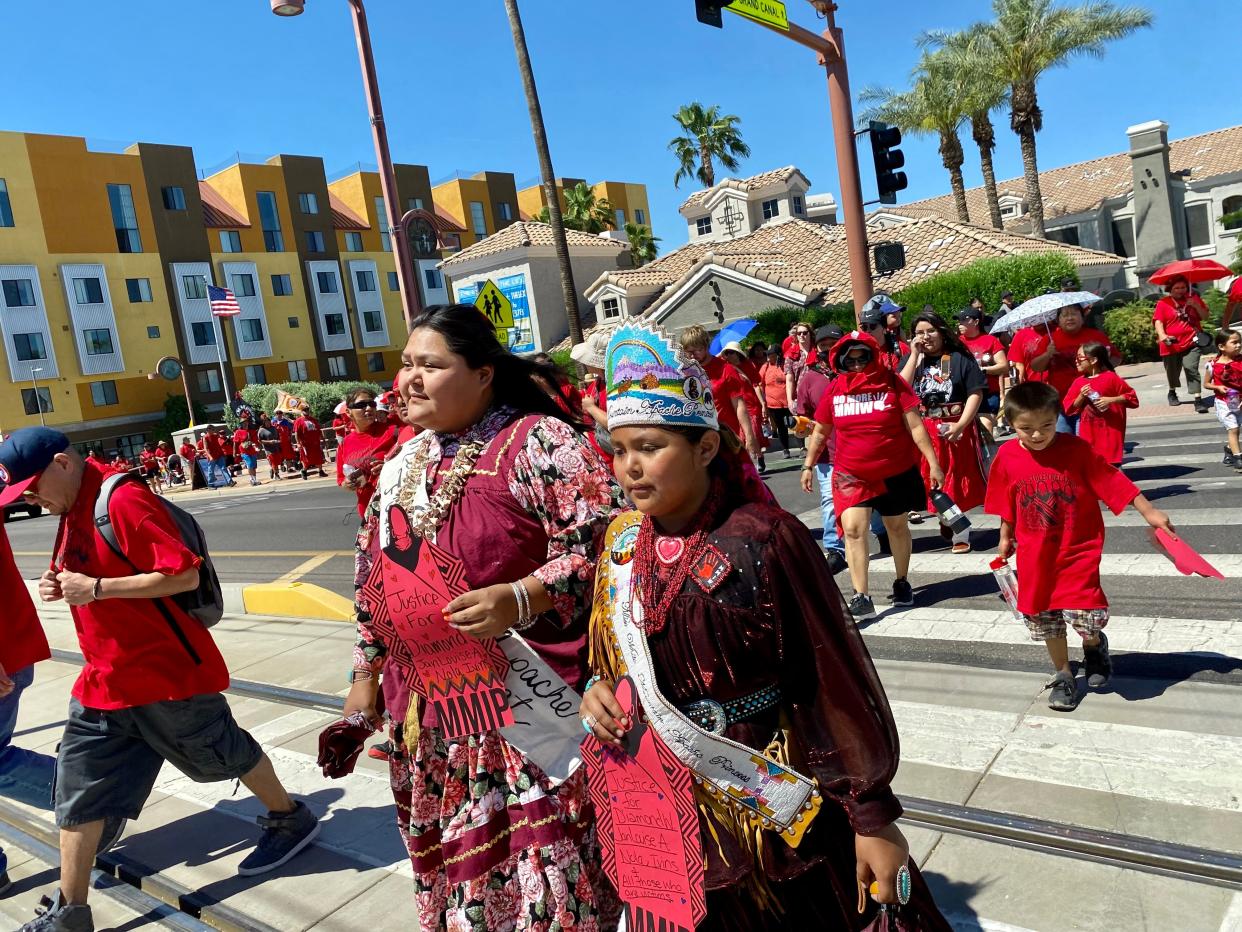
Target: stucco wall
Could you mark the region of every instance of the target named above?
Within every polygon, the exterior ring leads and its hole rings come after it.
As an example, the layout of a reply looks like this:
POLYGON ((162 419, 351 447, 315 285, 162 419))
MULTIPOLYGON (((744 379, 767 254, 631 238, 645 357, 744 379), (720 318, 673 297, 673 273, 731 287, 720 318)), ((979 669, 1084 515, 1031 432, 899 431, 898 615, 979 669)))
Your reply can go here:
POLYGON ((738 319, 752 317, 760 311, 788 303, 769 295, 731 280, 712 275, 705 280, 661 322, 666 329, 674 331, 696 324, 702 325, 710 331, 716 331, 729 322, 738 319))

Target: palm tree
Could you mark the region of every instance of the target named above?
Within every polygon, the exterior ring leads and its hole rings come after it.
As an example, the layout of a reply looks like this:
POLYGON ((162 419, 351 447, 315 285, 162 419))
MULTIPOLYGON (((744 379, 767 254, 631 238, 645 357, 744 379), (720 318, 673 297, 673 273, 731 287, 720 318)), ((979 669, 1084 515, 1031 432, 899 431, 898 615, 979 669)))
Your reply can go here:
POLYGON ((737 171, 741 158, 750 157, 750 148, 742 139, 738 126, 740 118, 734 115, 721 115, 716 104, 706 109, 698 101, 680 108, 673 117, 686 133, 671 140, 668 146, 676 155, 679 165, 674 181, 676 188, 684 178, 696 177, 707 189, 715 185, 715 160, 728 171, 737 171))
MULTIPOLYGON (((574 188, 566 189, 564 193, 566 203, 562 214, 565 228, 595 234, 615 228, 616 224, 615 214, 611 204, 606 198, 597 198, 593 190, 584 182, 579 182, 574 188)), ((536 216, 538 222, 549 223, 549 209, 544 206, 536 216)))
POLYGON ((648 226, 631 223, 625 224, 625 232, 630 244, 630 252, 634 267, 639 267, 655 260, 658 255, 658 245, 660 238, 654 236, 648 226))
POLYGON ((1037 164, 1036 134, 1042 127, 1042 112, 1038 104, 1036 85, 1043 72, 1083 55, 1102 58, 1106 42, 1122 38, 1153 23, 1152 13, 1139 7, 1118 7, 1110 2, 1093 2, 1077 7, 1055 6, 1052 0, 993 0, 994 21, 979 27, 980 50, 988 66, 1010 86, 1011 127, 1020 140, 1033 235, 1044 237, 1044 211, 1037 164))
POLYGON ((964 105, 954 86, 941 69, 929 69, 924 62, 916 71, 914 85, 909 91, 901 92, 883 88, 866 87, 859 94, 860 103, 868 106, 860 119, 864 121, 876 119, 895 125, 905 134, 916 136, 935 134, 939 139, 939 150, 943 165, 949 173, 958 218, 965 223, 970 221, 962 172, 965 157, 958 133, 966 117, 964 105))
POLYGON ((932 52, 926 59, 927 67, 941 70, 959 89, 971 128, 971 136, 978 148, 985 195, 993 228, 999 230, 1003 228, 992 156, 996 143, 995 128, 990 114, 1008 101, 1008 86, 987 65, 981 50, 981 39, 977 28, 958 33, 928 32, 920 40, 920 45, 932 52))
POLYGON ((545 197, 549 207, 549 222, 552 228, 554 245, 559 264, 562 289, 571 343, 575 345, 583 341, 583 336, 577 297, 563 219, 557 194, 555 179, 542 112, 517 0, 504 0, 512 35, 520 73, 528 105, 533 137, 537 151, 545 197))

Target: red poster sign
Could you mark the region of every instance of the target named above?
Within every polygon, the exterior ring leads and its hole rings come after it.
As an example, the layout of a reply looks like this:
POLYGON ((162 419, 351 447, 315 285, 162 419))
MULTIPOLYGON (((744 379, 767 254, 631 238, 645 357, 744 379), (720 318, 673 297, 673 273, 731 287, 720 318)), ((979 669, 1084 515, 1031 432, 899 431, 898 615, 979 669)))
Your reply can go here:
POLYGON ((416 692, 427 700, 447 738, 454 738, 494 730, 514 724, 504 680, 510 664, 494 640, 480 641, 455 630, 441 614, 451 600, 468 590, 461 561, 446 551, 410 533, 404 512, 394 505, 389 514, 393 541, 382 552, 364 594, 372 610, 372 625, 382 634, 386 634, 392 658, 408 675, 416 692))
POLYGON ((622 708, 636 725, 627 736, 625 751, 606 748, 590 735, 583 742, 590 794, 596 808, 605 871, 627 906, 627 929, 666 929, 670 932, 690 932, 706 915, 703 854, 690 770, 670 751, 655 731, 642 723, 637 713, 638 702, 632 681, 626 676, 617 683, 616 696, 622 708))

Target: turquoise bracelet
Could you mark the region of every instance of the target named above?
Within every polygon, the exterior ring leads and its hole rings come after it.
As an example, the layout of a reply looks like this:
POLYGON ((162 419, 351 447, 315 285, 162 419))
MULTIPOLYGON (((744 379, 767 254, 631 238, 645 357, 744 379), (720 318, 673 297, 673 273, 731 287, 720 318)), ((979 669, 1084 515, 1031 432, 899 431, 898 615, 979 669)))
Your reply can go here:
POLYGON ((583 690, 583 696, 597 683, 602 681, 603 677, 597 675, 593 675, 587 680, 583 690))

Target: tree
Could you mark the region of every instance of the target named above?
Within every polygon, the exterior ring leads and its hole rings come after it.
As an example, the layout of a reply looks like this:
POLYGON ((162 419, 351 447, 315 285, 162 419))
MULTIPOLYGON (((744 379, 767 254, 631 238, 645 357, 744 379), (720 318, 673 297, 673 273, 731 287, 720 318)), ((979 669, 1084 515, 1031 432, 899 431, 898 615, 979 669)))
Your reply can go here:
POLYGON ((943 69, 931 69, 925 61, 915 70, 913 87, 909 91, 899 92, 886 88, 866 87, 859 94, 860 102, 868 107, 860 118, 864 121, 876 119, 895 125, 905 133, 913 136, 936 135, 939 139, 939 150, 943 165, 949 173, 958 218, 965 223, 970 221, 962 172, 964 157, 959 132, 966 116, 963 102, 943 69))
POLYGON ((660 238, 653 236, 652 232, 648 226, 631 223, 625 224, 625 231, 630 244, 630 252, 634 267, 639 267, 655 260, 658 255, 658 245, 660 238))
POLYGON ((707 189, 715 185, 715 161, 729 171, 738 171, 741 159, 750 156, 750 148, 742 139, 738 126, 742 120, 736 115, 721 115, 717 104, 705 109, 698 101, 680 108, 673 118, 684 131, 684 135, 672 139, 667 147, 676 155, 679 165, 674 181, 676 187, 685 178, 696 177, 707 189))
POLYGON ((942 71, 947 80, 952 81, 962 97, 963 107, 971 126, 972 138, 978 148, 985 196, 993 229, 1003 229, 992 156, 996 144, 995 129, 990 114, 1008 101, 1008 86, 987 64, 981 47, 983 41, 977 28, 956 33, 930 32, 921 37, 920 44, 932 53, 925 59, 927 67, 942 71))
POLYGON ((558 260, 563 295, 571 343, 575 345, 584 341, 565 228, 561 212, 544 121, 517 0, 504 0, 516 54, 519 70, 527 101, 532 131, 540 167, 542 183, 549 212, 549 223, 552 228, 554 246, 558 260))
MULTIPOLYGON (((189 424, 190 420, 185 396, 181 394, 169 394, 164 401, 164 417, 151 428, 154 441, 171 441, 173 432, 185 429, 189 424)), ((200 402, 194 400, 194 420, 197 425, 212 422, 206 409, 200 402)))
POLYGON ((1042 127, 1042 112, 1038 104, 1037 83, 1043 72, 1083 55, 1102 58, 1106 42, 1122 38, 1153 23, 1152 13, 1139 7, 1118 7, 1110 2, 1093 2, 1077 7, 1055 6, 1052 0, 993 0, 994 21, 978 27, 979 50, 985 60, 985 66, 1003 79, 1010 89, 1011 127, 1020 140, 1033 235, 1045 237, 1044 211, 1037 164, 1036 135, 1042 127))

